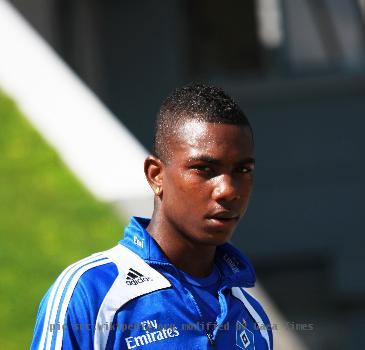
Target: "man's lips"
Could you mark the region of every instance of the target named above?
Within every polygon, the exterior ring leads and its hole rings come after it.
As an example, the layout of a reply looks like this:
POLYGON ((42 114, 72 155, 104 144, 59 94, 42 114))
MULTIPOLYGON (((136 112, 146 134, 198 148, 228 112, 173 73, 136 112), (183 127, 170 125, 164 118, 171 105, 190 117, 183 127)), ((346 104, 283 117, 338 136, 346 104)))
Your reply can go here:
POLYGON ((222 211, 224 212, 219 212, 212 214, 206 216, 209 222, 215 226, 220 226, 232 225, 237 223, 239 219, 239 215, 235 212, 227 211, 222 211))
POLYGON ((227 220, 238 219, 240 215, 238 213, 230 211, 221 211, 212 214, 208 214, 206 217, 209 219, 227 220))

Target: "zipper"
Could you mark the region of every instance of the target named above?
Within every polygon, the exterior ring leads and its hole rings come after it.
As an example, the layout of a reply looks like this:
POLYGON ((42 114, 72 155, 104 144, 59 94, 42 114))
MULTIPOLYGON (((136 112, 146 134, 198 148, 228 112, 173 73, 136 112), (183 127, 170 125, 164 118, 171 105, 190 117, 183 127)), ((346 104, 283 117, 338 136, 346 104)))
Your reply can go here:
MULTIPOLYGON (((219 328, 217 326, 215 330, 214 328, 213 334, 206 330, 201 311, 191 292, 186 288, 183 285, 183 287, 187 293, 188 296, 191 300, 198 314, 198 322, 204 326, 204 332, 208 340, 211 347, 215 348, 214 332, 219 328)), ((166 262, 160 262, 154 261, 149 263, 152 265, 158 265, 172 268, 179 277, 179 273, 176 267, 170 263, 166 262)))
POLYGON ((198 321, 203 325, 205 334, 207 337, 209 342, 212 347, 215 347, 215 342, 213 334, 209 333, 209 332, 206 328, 206 326, 203 320, 202 314, 201 311, 192 294, 188 289, 184 287, 188 295, 195 307, 199 316, 199 320, 198 321))
POLYGON ((215 347, 215 342, 212 334, 207 331, 206 330, 206 335, 212 347, 215 347))

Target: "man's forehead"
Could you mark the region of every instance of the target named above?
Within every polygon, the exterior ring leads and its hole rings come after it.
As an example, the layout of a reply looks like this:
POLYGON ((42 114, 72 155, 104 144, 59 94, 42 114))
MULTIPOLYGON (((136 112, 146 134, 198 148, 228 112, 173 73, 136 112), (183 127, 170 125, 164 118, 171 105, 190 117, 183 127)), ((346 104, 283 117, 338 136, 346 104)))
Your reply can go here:
POLYGON ((188 120, 178 127, 176 131, 176 135, 180 142, 183 142, 188 144, 192 144, 196 142, 198 140, 202 138, 206 138, 211 137, 214 135, 209 135, 208 125, 209 123, 204 122, 196 120, 188 120))
POLYGON ((237 143, 238 139, 246 138, 252 141, 252 137, 250 129, 246 126, 222 123, 214 123, 197 120, 188 120, 179 126, 175 132, 176 142, 183 143, 192 146, 194 146, 202 142, 208 146, 211 144, 230 143, 237 143))
POLYGON ((218 155, 222 156, 226 151, 231 154, 236 153, 238 158, 239 155, 247 156, 252 153, 253 149, 252 138, 250 129, 245 126, 230 124, 224 124, 204 122, 193 120, 185 123, 175 130, 173 139, 170 139, 169 147, 171 153, 184 152, 186 156, 193 158, 197 158, 201 156, 213 156, 218 155))

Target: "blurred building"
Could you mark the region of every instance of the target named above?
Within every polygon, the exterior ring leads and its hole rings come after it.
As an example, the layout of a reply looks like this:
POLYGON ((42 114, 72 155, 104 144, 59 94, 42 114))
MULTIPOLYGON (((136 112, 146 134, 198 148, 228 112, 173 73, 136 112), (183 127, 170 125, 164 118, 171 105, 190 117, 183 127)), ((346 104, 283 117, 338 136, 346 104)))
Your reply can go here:
POLYGON ((238 99, 251 120, 255 133, 257 168, 256 187, 250 208, 235 237, 235 242, 253 259, 260 280, 289 321, 285 326, 294 329, 310 349, 365 349, 365 341, 362 330, 365 325, 364 231, 361 204, 365 195, 364 135, 365 119, 365 43, 364 32, 365 0, 254 0, 221 2, 216 0, 175 0, 130 2, 113 0, 13 0, 11 1, 74 70, 97 94, 147 148, 151 149, 153 120, 164 96, 175 87, 196 80, 216 83, 238 99))

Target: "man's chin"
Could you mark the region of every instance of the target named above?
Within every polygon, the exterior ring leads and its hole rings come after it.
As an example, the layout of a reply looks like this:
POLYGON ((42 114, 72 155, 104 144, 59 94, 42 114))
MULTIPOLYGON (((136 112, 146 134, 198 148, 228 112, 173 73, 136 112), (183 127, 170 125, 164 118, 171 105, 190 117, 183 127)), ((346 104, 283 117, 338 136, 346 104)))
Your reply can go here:
POLYGON ((206 230, 205 229, 203 236, 202 238, 201 236, 201 242, 203 242, 208 245, 212 245, 217 246, 221 245, 229 241, 232 237, 233 233, 233 229, 228 230, 218 229, 214 229, 210 228, 206 230))

